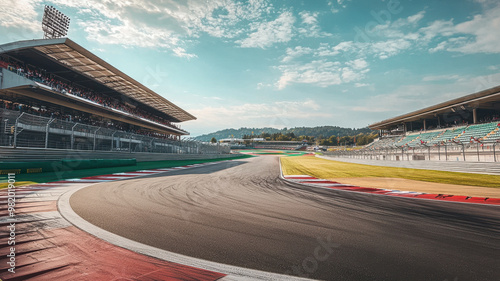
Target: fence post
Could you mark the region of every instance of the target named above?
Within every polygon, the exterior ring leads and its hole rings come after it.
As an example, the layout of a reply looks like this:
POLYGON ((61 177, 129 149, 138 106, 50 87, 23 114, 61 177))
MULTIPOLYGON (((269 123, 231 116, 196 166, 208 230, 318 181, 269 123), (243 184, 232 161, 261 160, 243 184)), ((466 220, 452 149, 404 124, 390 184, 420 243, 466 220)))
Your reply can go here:
POLYGON ((480 162, 479 149, 479 143, 477 143, 476 148, 477 148, 477 152, 478 162, 480 162))
POLYGON ((130 134, 129 137, 129 153, 131 153, 131 146, 132 134, 130 134))
POLYGON ((80 123, 74 123, 76 124, 72 127, 71 138, 71 147, 70 147, 72 151, 74 148, 74 131, 75 127, 80 123))
POLYGON ((495 149, 496 143, 493 143, 493 150, 494 162, 496 162, 496 153, 495 149))
POLYGON ((100 127, 94 132, 93 145, 93 151, 97 150, 96 149, 96 138, 97 132, 102 128, 100 127))
POLYGON ((114 145, 114 136, 117 132, 116 130, 111 136, 111 151, 113 151, 114 145))
POLYGON ((18 122, 20 118, 24 115, 24 112, 17 118, 16 119, 14 127, 14 135, 13 148, 16 148, 17 147, 17 143, 18 127, 18 122))
POLYGON ((54 117, 53 119, 49 120, 49 121, 46 126, 46 130, 45 143, 45 148, 48 148, 48 144, 49 130, 50 124, 56 120, 54 117))
POLYGON ((463 155, 464 163, 466 161, 465 150, 465 146, 463 143, 462 146, 463 155))

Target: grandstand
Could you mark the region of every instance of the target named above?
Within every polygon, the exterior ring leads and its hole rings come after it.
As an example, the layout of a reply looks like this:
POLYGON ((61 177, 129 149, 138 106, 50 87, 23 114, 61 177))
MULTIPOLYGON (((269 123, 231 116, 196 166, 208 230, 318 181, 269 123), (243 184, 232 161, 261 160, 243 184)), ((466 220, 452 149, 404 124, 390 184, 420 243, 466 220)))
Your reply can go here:
POLYGON ((307 149, 309 144, 305 141, 268 141, 266 140, 264 141, 257 140, 252 142, 253 147, 257 149, 269 149, 290 150, 305 150, 307 149))
POLYGON ((190 153, 221 152, 220 146, 179 141, 181 137, 190 134, 178 126, 178 123, 196 119, 195 117, 125 74, 74 42, 67 38, 55 38, 14 42, 0 46, 0 73, 1 77, 0 92, 0 146, 14 148, 58 149, 68 150, 165 153, 190 153))
POLYGON ((478 92, 389 119, 370 125, 370 129, 379 130, 379 138, 359 151, 347 152, 334 152, 334 154, 350 157, 393 160, 437 160, 494 161, 498 161, 497 152, 500 141, 500 85, 493 88, 478 92), (440 156, 444 150, 444 156, 440 156))
POLYGON ((244 139, 232 138, 228 138, 226 139, 222 139, 218 141, 221 143, 229 144, 232 149, 243 149, 247 148, 264 149, 287 150, 306 150, 309 144, 305 141, 270 141, 263 138, 244 139))

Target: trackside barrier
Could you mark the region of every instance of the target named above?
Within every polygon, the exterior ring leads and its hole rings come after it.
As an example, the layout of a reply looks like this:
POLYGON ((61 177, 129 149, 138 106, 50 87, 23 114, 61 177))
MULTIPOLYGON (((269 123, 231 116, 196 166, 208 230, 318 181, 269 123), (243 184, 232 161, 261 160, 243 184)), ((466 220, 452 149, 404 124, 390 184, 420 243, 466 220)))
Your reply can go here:
POLYGON ((368 147, 357 150, 347 150, 327 151, 322 153, 328 156, 342 158, 400 161, 417 161, 421 160, 444 161, 459 161, 482 162, 499 162, 497 142, 492 141, 481 143, 448 143, 440 145, 431 146, 421 145, 414 147, 384 147, 374 148, 368 147))
POLYGON ((34 173, 45 172, 64 171, 86 169, 100 168, 111 167, 134 166, 136 165, 136 159, 79 159, 75 160, 71 159, 64 159, 59 161, 49 161, 27 162, 0 162, 0 171, 15 170, 15 173, 34 173))
POLYGON ((199 142, 191 139, 176 140, 138 134, 117 130, 83 124, 76 122, 57 119, 4 109, 0 109, 0 146, 18 148, 33 148, 90 151, 100 151, 130 153, 134 152, 180 154, 230 154, 230 149, 229 145, 224 145, 199 142))

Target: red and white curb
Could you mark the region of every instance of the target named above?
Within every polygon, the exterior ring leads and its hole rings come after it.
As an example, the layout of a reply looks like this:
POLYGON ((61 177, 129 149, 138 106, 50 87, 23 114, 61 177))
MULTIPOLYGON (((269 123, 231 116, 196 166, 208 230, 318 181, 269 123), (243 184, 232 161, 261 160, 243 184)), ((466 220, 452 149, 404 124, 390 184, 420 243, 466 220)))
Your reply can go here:
POLYGON ((243 268, 185 256, 156 248, 127 239, 90 224, 75 213, 69 203, 70 196, 81 189, 98 183, 122 180, 222 163, 228 161, 218 161, 171 168, 144 170, 103 175, 16 187, 16 213, 14 221, 9 216, 7 208, 7 190, 0 190, 0 280, 152 280, 308 280, 307 279, 243 268), (7 256, 11 250, 7 240, 13 233, 6 227, 15 221, 15 264, 8 264, 12 259, 7 256), (14 265, 15 274, 7 271, 14 265))
POLYGON ((436 200, 450 202, 474 204, 492 205, 496 205, 500 206, 500 198, 478 197, 441 194, 431 194, 419 192, 384 189, 354 186, 324 179, 320 179, 307 175, 283 175, 281 168, 281 160, 280 165, 281 178, 287 181, 304 185, 322 188, 340 190, 345 191, 389 196, 402 197, 415 199, 436 200))

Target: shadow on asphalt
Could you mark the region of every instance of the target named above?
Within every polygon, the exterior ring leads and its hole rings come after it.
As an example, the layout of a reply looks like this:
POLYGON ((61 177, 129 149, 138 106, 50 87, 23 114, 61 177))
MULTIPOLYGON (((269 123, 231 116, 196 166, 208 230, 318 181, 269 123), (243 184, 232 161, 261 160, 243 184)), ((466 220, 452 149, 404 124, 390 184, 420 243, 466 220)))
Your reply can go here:
MULTIPOLYGON (((164 177, 180 175, 209 174, 235 167, 240 165, 247 164, 247 162, 243 161, 231 160, 233 161, 229 161, 215 164, 210 164, 201 166, 169 171, 162 173, 153 174, 145 176, 141 176, 140 178, 151 178, 164 177)), ((136 176, 132 178, 122 179, 115 181, 122 181, 138 179, 136 176)))

